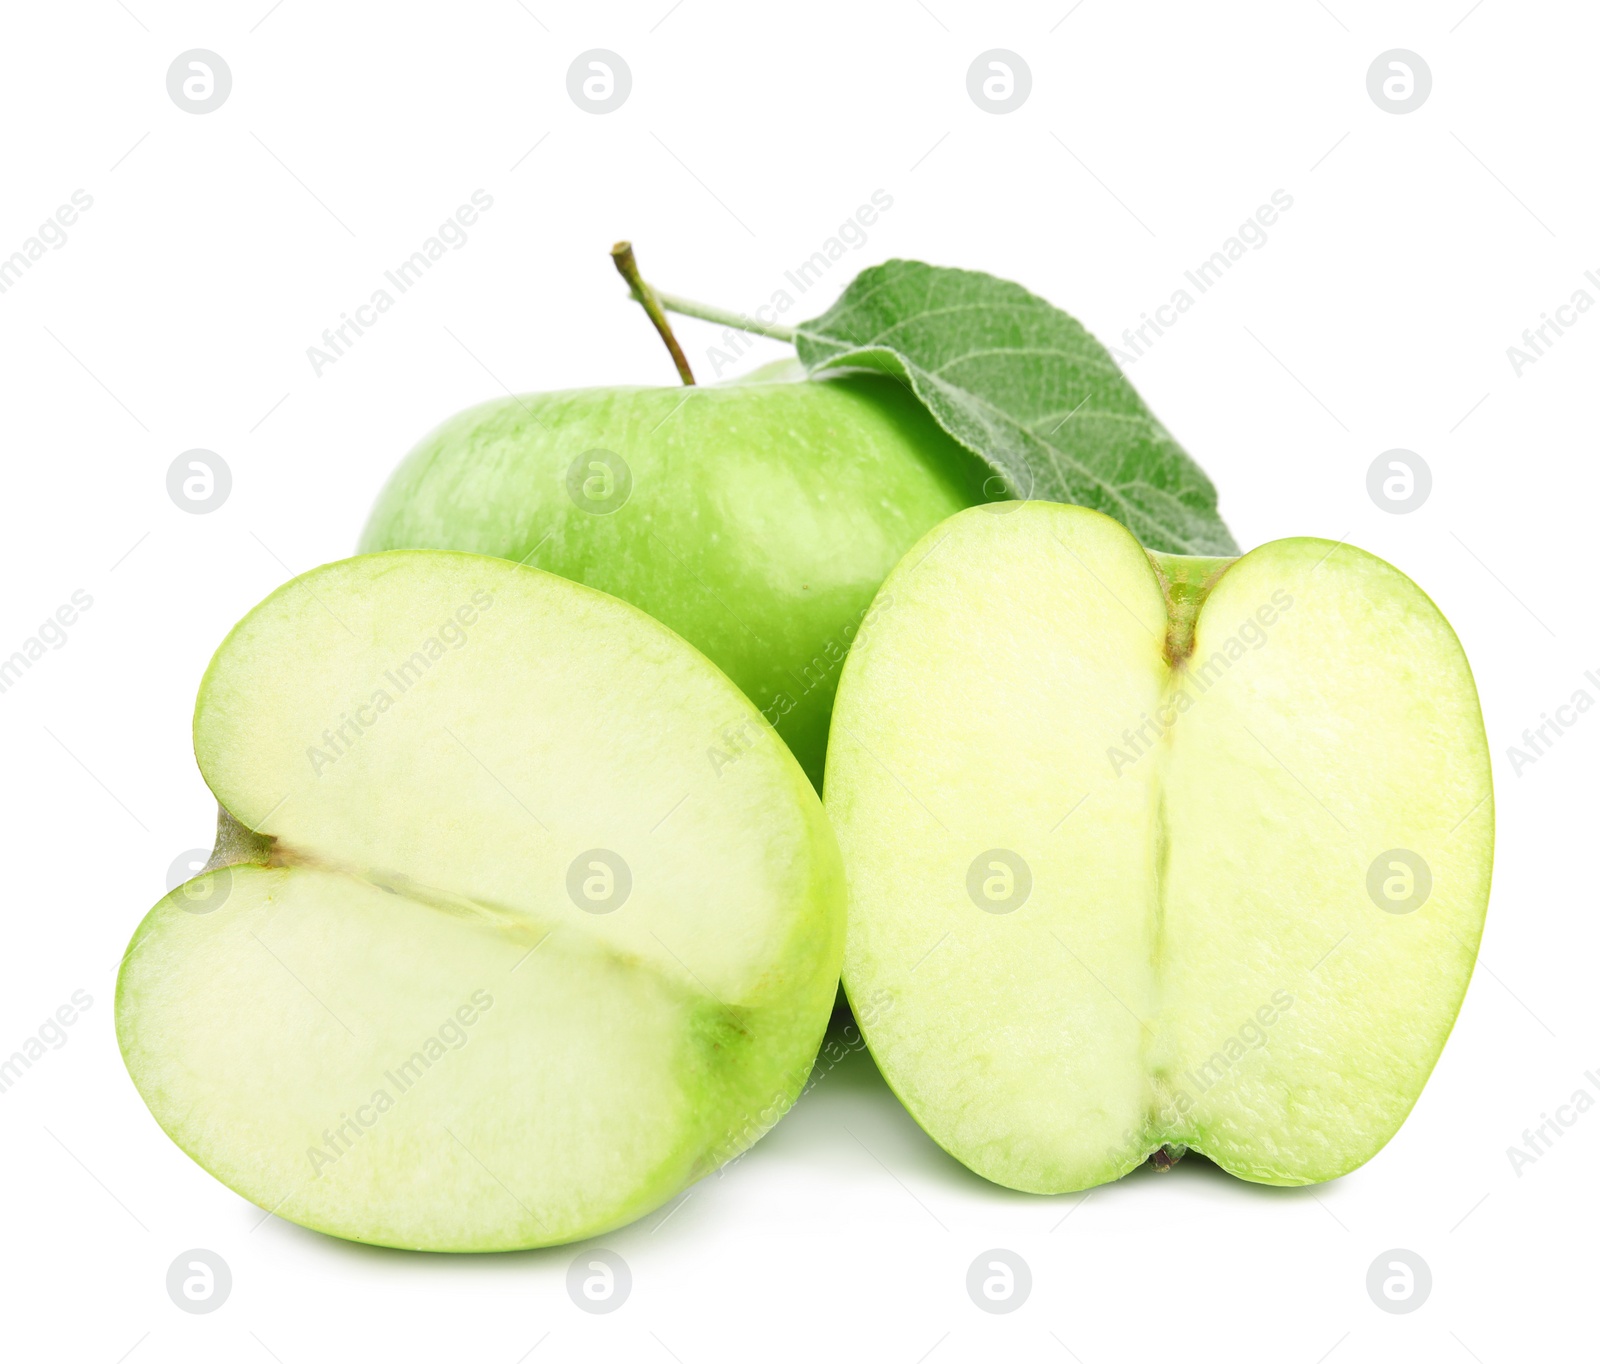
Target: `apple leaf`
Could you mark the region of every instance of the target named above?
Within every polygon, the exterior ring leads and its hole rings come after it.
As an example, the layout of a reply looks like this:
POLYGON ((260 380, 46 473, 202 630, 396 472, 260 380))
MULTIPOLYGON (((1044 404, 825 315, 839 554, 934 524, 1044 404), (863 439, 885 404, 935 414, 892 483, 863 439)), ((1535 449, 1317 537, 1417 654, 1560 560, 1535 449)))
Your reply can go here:
POLYGON ((994 468, 1001 496, 1076 503, 1119 519, 1148 549, 1179 554, 1237 554, 1239 548, 1217 512, 1215 486, 1145 405, 1103 346, 1075 319, 1018 285, 981 273, 892 259, 859 273, 829 311, 795 329, 796 350, 811 375, 842 368, 875 369, 902 380, 947 433, 994 468))

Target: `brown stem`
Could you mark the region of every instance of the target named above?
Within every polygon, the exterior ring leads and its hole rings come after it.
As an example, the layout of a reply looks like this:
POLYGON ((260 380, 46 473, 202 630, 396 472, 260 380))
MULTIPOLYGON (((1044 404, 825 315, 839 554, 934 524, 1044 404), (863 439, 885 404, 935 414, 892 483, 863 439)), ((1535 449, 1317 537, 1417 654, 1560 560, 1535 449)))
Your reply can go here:
POLYGON ((640 273, 631 243, 627 241, 618 241, 611 249, 612 258, 618 272, 629 285, 634 299, 639 302, 662 338, 685 385, 693 386, 696 382, 686 357, 671 328, 659 299, 640 273))

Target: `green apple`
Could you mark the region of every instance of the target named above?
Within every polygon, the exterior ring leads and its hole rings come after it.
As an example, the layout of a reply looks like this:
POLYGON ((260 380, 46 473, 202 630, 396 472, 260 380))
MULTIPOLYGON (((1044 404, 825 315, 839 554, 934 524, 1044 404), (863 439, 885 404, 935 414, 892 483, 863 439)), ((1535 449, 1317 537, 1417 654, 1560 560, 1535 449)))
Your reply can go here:
POLYGON ((1455 633, 1428 597, 1401 572, 1361 550, 1310 538, 1275 541, 1232 561, 1147 554, 1120 524, 1080 507, 1016 503, 964 511, 930 533, 890 575, 844 670, 834 713, 824 801, 844 855, 850 902, 843 981, 850 997, 889 1000, 862 1028, 885 1078, 928 1134, 977 1173, 1006 1186, 1045 1193, 1087 1188, 1192 1147, 1246 1180, 1287 1185, 1333 1179, 1371 1158, 1396 1131, 1419 1096, 1457 1015, 1474 963, 1489 892, 1493 835, 1490 761, 1473 678, 1455 633))
MULTIPOLYGON (((757 704, 820 788, 829 714, 841 662, 880 582, 899 558, 929 528, 960 508, 982 501, 985 466, 947 436, 901 384, 880 376, 858 375, 824 381, 756 382, 713 387, 588 389, 498 399, 456 415, 424 439, 400 465, 379 498, 362 538, 362 551, 414 548, 454 549, 526 562, 620 597, 668 624, 718 665, 757 704)), ((707 760, 725 763, 737 748, 707 740, 707 760)))
POLYGON ((630 605, 553 575, 498 559, 446 552, 401 552, 349 559, 298 577, 252 610, 221 645, 200 686, 193 731, 199 768, 221 805, 218 850, 207 870, 157 904, 133 936, 120 975, 115 1014, 126 1066, 153 1114, 177 1144, 224 1183, 278 1216, 352 1240, 429 1250, 498 1250, 573 1241, 639 1217, 753 1142, 787 1108, 808 1074, 834 1000, 843 936, 843 872, 819 799, 797 763, 726 677, 672 632, 630 605), (708 741, 730 723, 753 736, 736 763, 717 774, 704 759, 708 741))

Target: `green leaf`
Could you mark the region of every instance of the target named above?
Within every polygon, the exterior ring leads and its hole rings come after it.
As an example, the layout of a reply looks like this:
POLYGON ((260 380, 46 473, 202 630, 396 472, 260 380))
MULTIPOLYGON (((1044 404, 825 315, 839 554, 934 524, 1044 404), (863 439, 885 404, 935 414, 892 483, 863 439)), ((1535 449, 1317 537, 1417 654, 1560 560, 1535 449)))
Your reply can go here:
POLYGON ((902 380, 947 432, 994 468, 1007 496, 1075 503, 1112 515, 1152 551, 1202 555, 1238 554, 1238 547, 1216 510, 1216 490, 1208 478, 1147 408, 1105 349, 1075 319, 1020 286, 983 274, 895 259, 861 272, 829 311, 795 329, 799 357, 812 375, 840 368, 878 369, 902 380))

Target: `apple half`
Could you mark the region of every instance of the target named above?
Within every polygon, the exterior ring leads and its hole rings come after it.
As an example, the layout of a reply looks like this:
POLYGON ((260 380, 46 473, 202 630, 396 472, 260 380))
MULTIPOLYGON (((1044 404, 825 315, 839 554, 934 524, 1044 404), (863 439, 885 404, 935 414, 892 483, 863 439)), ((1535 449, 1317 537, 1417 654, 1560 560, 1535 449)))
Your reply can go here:
POLYGON ((1417 1099, 1453 1025, 1474 965, 1490 884, 1494 822, 1489 754, 1472 675, 1455 633, 1427 596, 1399 570, 1360 550, 1311 538, 1274 541, 1234 561, 1147 554, 1116 521, 1071 505, 1015 503, 962 511, 929 533, 887 578, 840 678, 824 795, 845 858, 849 903, 844 981, 850 997, 889 1000, 862 1029, 885 1078, 930 1136, 977 1173, 1006 1186, 1045 1193, 1087 1188, 1194 1148, 1239 1177, 1284 1186, 1327 1180, 1363 1164, 1394 1134, 1417 1099))
POLYGON ((834 999, 843 939, 843 870, 819 801, 801 768, 740 691, 696 650, 637 609, 586 587, 502 560, 448 552, 390 552, 316 568, 267 597, 225 639, 200 685, 193 731, 199 767, 220 804, 218 849, 208 869, 156 905, 133 936, 119 978, 116 1027, 129 1072, 154 1116, 177 1144, 230 1188, 290 1221, 353 1240, 429 1250, 497 1250, 568 1242, 635 1219, 752 1143, 787 1109, 809 1072, 834 999), (736 762, 707 760, 738 734, 736 762))

